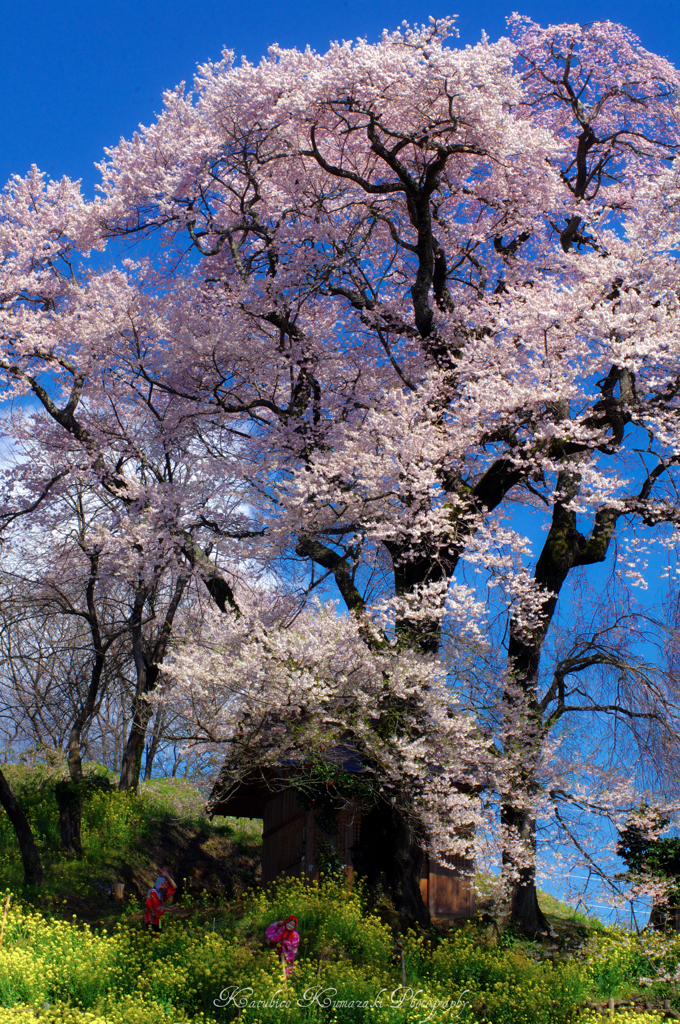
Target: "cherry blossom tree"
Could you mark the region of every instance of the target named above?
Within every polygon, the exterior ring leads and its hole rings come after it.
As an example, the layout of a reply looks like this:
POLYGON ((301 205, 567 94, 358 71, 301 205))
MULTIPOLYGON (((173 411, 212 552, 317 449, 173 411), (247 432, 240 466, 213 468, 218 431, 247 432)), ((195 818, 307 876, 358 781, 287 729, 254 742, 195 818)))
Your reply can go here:
MULTIPOLYGON (((88 205, 71 182, 46 183, 37 172, 8 184, 0 217, 3 368, 8 392, 40 402, 39 431, 51 457, 15 478, 6 518, 42 514, 66 479, 82 478, 130 520, 128 557, 147 568, 162 556, 201 582, 229 620, 241 613, 235 584, 276 574, 302 602, 311 590, 333 586, 344 601, 362 657, 415 658, 427 679, 430 661, 448 652, 455 662, 484 642, 484 603, 491 592, 508 624, 498 741, 507 762, 500 809, 513 920, 529 935, 545 925, 536 899, 534 850, 547 738, 569 706, 550 638, 560 599, 576 576, 610 557, 614 540, 628 551, 620 586, 645 582, 636 553, 644 537, 675 543, 678 373, 677 344, 677 70, 610 22, 543 28, 513 15, 510 38, 460 50, 451 45, 452 20, 385 34, 379 43, 334 44, 326 54, 274 48, 258 66, 225 60, 200 67, 193 93, 170 91, 158 121, 106 153, 101 199, 88 205), (87 251, 112 243, 117 247, 143 242, 108 270, 87 251)), ((145 667, 144 708, 156 682, 165 647, 145 667)), ((429 715, 441 722, 444 692, 433 685, 429 715)), ((148 722, 135 723, 134 761, 148 722)))
MULTIPOLYGON (((191 645, 181 645, 163 673, 171 688, 173 707, 184 719, 199 749, 225 751, 224 762, 214 792, 219 802, 242 784, 286 764, 293 773, 288 779, 317 795, 313 765, 324 764, 330 750, 346 750, 361 762, 363 772, 355 776, 345 772, 335 799, 339 807, 349 794, 348 786, 358 781, 363 808, 361 841, 353 849, 353 863, 361 873, 375 875, 391 893, 404 925, 417 921, 428 925, 429 916, 420 896, 419 882, 425 847, 442 861, 454 854, 471 855, 474 834, 488 826, 477 797, 481 789, 494 786, 499 760, 471 716, 463 714, 449 688, 445 671, 438 661, 387 643, 366 643, 365 624, 339 613, 335 605, 314 606, 293 616, 282 614, 286 602, 261 594, 256 601, 243 594, 240 616, 210 614, 203 618, 191 645)), ((322 789, 329 796, 329 782, 322 789)))
MULTIPOLYGON (((221 606, 230 599, 230 587, 214 570, 219 534, 243 523, 239 497, 224 474, 225 462, 215 474, 207 471, 205 456, 185 451, 166 432, 167 401, 157 404, 153 388, 141 395, 109 390, 106 374, 95 377, 65 357, 34 352, 29 363, 50 365, 53 359, 66 376, 57 386, 67 388, 68 398, 60 410, 44 382, 16 364, 7 373, 20 392, 28 389, 41 404, 43 413, 17 408, 7 425, 14 439, 13 467, 5 470, 4 524, 6 537, 30 516, 33 526, 23 545, 24 555, 34 572, 55 580, 56 548, 71 547, 70 573, 82 583, 78 600, 53 582, 52 599, 66 615, 83 615, 91 632, 94 663, 91 692, 83 708, 84 720, 72 727, 79 732, 96 707, 108 640, 104 643, 100 599, 121 611, 112 636, 127 635, 136 677, 131 726, 122 759, 120 788, 137 788, 146 731, 151 712, 147 697, 157 683, 158 673, 181 602, 193 577, 201 578, 221 606), (213 509, 211 494, 220 493, 220 504, 213 509), (75 565, 84 558, 89 568, 75 565)), ((64 280, 52 268, 45 283, 37 270, 31 280, 36 292, 22 291, 13 297, 12 330, 20 317, 50 311, 56 327, 57 315, 67 315, 73 279, 64 280)), ((35 189, 35 207, 50 205, 53 193, 35 173, 27 182, 15 183, 7 190, 23 214, 32 207, 31 190, 35 189)), ((66 221, 71 214, 72 191, 62 182, 60 197, 67 195, 61 214, 66 221)), ((75 741, 73 765, 78 775, 79 757, 75 741)), ((59 259, 66 262, 68 245, 65 241, 59 259)), ((58 556, 68 565, 70 556, 58 556)))

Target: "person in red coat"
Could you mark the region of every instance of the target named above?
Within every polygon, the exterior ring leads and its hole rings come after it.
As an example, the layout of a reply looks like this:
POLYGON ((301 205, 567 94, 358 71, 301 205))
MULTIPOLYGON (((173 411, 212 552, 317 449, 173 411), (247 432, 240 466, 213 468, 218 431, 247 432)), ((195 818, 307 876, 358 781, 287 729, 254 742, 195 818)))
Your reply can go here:
POLYGON ((153 886, 149 891, 146 901, 146 911, 144 919, 144 928, 160 933, 160 922, 166 910, 164 903, 175 894, 177 888, 176 884, 169 874, 168 869, 164 868, 153 886))

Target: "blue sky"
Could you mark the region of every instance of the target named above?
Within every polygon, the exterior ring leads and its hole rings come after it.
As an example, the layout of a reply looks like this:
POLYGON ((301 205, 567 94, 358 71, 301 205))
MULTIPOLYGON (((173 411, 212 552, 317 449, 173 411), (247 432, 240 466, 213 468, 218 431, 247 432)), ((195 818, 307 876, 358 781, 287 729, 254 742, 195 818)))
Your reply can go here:
POLYGON ((607 19, 624 23, 638 34, 646 47, 680 64, 680 1, 666 0, 582 0, 545 2, 541 0, 487 0, 478 4, 417 0, 336 0, 332 4, 291 0, 284 4, 261 0, 238 4, 215 0, 191 4, 183 0, 126 0, 101 5, 89 0, 27 0, 22 4, 3 4, 0 67, 2 114, 0 122, 0 184, 14 173, 24 174, 33 162, 53 177, 82 178, 86 194, 91 197, 97 174, 92 164, 101 157, 103 147, 131 135, 139 123, 149 124, 160 110, 162 92, 182 80, 191 80, 197 63, 218 58, 224 45, 256 62, 271 43, 324 50, 331 39, 378 38, 383 28, 396 28, 403 19, 419 23, 434 15, 459 14, 460 43, 477 43, 483 28, 493 40, 505 31, 505 18, 514 8, 544 24, 607 19))

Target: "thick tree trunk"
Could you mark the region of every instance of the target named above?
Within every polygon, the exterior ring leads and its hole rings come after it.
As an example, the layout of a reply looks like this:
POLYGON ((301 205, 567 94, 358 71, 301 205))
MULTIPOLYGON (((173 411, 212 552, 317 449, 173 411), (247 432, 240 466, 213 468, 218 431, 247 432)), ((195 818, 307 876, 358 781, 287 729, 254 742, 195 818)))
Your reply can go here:
POLYGON ((403 931, 416 924, 426 927, 430 926, 430 914, 421 896, 420 879, 425 856, 422 844, 422 837, 418 835, 404 815, 391 805, 379 804, 370 810, 362 819, 360 840, 353 850, 353 860, 356 873, 366 879, 369 891, 375 900, 381 889, 388 895, 399 917, 400 927, 403 931))
MULTIPOLYGON (((538 594, 545 594, 532 627, 511 622, 508 658, 514 689, 506 691, 505 701, 509 731, 508 753, 514 753, 519 767, 515 785, 516 801, 511 789, 507 795, 501 812, 504 823, 511 826, 524 847, 523 859, 517 862, 509 850, 504 855, 504 861, 516 877, 511 896, 511 923, 523 934, 532 936, 548 927, 539 908, 535 883, 535 816, 530 804, 535 785, 535 765, 546 729, 537 691, 542 648, 564 583, 573 568, 604 560, 618 516, 605 510, 597 514, 590 536, 586 537, 579 532, 572 502, 579 493, 580 479, 577 467, 569 465, 558 475, 556 491, 559 496, 553 507, 552 523, 536 566, 534 578, 538 594)), ((569 420, 569 406, 564 402, 557 410, 561 419, 569 420)))
MULTIPOLYGON (((516 689, 505 693, 505 704, 508 723, 508 735, 506 739, 506 753, 512 754, 516 765, 514 777, 510 778, 501 804, 501 823, 508 831, 508 842, 503 854, 504 873, 512 878, 510 901, 510 922, 516 932, 533 939, 538 933, 549 932, 549 924, 539 908, 536 884, 536 820, 534 811, 536 792, 536 761, 542 745, 544 731, 536 690, 536 677, 529 665, 524 665, 525 673, 515 684, 516 689)), ((511 635, 510 652, 515 655, 514 666, 522 662, 517 650, 518 645, 511 635)), ((540 655, 540 645, 535 652, 540 655)))
POLYGON ((79 779, 59 782, 55 787, 55 795, 59 808, 60 835, 63 851, 69 855, 82 856, 81 832, 82 806, 83 800, 82 783, 79 779))
POLYGON ((59 807, 60 823, 60 832, 62 847, 68 855, 82 856, 82 844, 81 837, 83 797, 82 786, 83 779, 81 742, 83 732, 89 723, 96 708, 104 665, 105 654, 102 649, 96 617, 91 613, 91 626, 95 643, 98 648, 92 669, 90 683, 85 702, 71 727, 68 743, 68 763, 70 782, 64 782, 57 785, 55 792, 59 807))
POLYGON ((536 824, 534 815, 530 810, 518 808, 507 802, 502 807, 502 825, 512 829, 524 846, 526 856, 518 862, 506 852, 503 859, 505 870, 512 870, 516 877, 512 886, 509 920, 515 930, 530 939, 550 931, 550 925, 541 910, 538 901, 535 872, 536 854, 536 824))
POLYGON ((146 754, 144 776, 144 781, 149 781, 152 776, 153 765, 155 757, 159 747, 165 718, 164 712, 160 709, 156 715, 156 719, 153 730, 151 743, 146 747, 146 754))
MULTIPOLYGON (((137 791, 139 785, 144 748, 147 729, 152 713, 152 709, 146 697, 146 692, 135 698, 133 710, 133 720, 123 754, 119 785, 119 791, 137 791)), ((158 675, 158 666, 150 666, 147 672, 147 693, 153 689, 153 685, 149 685, 149 675, 156 679, 158 675)))
POLYGON ((667 904, 654 904, 651 910, 647 928, 658 931, 671 930, 677 933, 680 932, 680 908, 672 907, 667 904))
POLYGON ((40 886, 43 882, 43 872, 40 857, 30 825, 11 788, 3 772, 0 769, 0 802, 5 810, 14 829, 20 849, 23 864, 25 885, 40 886))
POLYGON ((142 719, 138 717, 137 722, 133 722, 123 754, 119 784, 119 791, 124 792, 128 791, 137 792, 140 780, 142 757, 145 739, 145 729, 141 723, 142 719))
POLYGON ((511 904, 510 920, 515 928, 528 938, 533 939, 542 934, 549 934, 550 926, 539 906, 535 881, 535 871, 533 866, 520 871, 520 879, 513 889, 511 904))

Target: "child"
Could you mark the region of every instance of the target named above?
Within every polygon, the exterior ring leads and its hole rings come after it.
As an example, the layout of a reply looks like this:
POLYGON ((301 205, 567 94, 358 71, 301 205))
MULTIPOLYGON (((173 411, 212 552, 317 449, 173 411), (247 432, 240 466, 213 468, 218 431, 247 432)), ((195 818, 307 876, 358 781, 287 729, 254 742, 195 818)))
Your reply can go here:
POLYGON ((146 902, 146 911, 144 919, 145 929, 160 933, 160 921, 166 909, 163 905, 176 891, 177 886, 169 874, 167 868, 163 868, 153 887, 149 891, 146 902))
POLYGON ((282 952, 286 962, 286 977, 290 975, 296 956, 300 939, 299 934, 295 929, 298 922, 296 916, 291 916, 282 921, 276 921, 269 925, 265 933, 267 944, 276 947, 277 954, 282 952))

